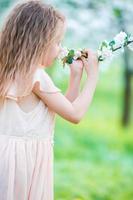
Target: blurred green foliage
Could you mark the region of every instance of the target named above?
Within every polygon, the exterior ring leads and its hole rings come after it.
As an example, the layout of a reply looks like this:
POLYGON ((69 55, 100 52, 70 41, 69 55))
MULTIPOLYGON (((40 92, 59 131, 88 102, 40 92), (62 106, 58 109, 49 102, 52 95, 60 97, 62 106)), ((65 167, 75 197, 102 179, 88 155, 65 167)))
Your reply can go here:
POLYGON ((12 0, 0 0, 0 11, 4 10, 5 9, 10 5, 11 1, 12 0))

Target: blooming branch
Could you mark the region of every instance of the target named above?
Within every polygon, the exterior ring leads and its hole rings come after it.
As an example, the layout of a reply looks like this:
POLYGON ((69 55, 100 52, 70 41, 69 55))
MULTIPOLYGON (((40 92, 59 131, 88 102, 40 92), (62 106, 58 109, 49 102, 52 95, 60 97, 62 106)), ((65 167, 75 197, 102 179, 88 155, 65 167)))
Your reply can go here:
MULTIPOLYGON (((97 49, 98 61, 102 61, 108 58, 112 57, 113 53, 119 49, 122 49, 123 52, 124 48, 124 47, 128 46, 130 50, 133 50, 133 49, 130 45, 132 42, 133 44, 133 37, 131 35, 127 34, 126 33, 121 31, 121 32, 114 37, 114 39, 109 42, 107 41, 106 40, 101 43, 98 50, 97 49)), ((73 49, 69 49, 62 47, 62 49, 58 58, 62 60, 63 64, 64 67, 66 63, 67 64, 71 64, 73 61, 74 60, 80 59, 82 56, 86 58, 88 58, 88 54, 86 50, 85 49, 81 50, 81 49, 76 51, 73 49)))

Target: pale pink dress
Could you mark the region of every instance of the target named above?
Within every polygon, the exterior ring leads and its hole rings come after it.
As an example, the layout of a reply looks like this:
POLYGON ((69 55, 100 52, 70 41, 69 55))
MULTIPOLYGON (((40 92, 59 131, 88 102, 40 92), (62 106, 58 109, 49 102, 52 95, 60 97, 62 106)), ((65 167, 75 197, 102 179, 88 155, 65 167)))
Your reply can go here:
MULTIPOLYGON (((55 113, 51 110, 32 92, 31 97, 30 104, 36 100, 37 104, 33 109, 28 112, 26 112, 17 103, 17 96, 15 92, 15 88, 12 84, 8 93, 5 103, 3 107, 0 111, 0 200, 53 200, 54 198, 53 164, 54 156, 53 157, 54 134, 55 117, 55 113)), ((33 85, 38 80, 40 84, 40 90, 46 92, 60 92, 61 90, 57 87, 44 69, 38 68, 34 74, 33 85)))

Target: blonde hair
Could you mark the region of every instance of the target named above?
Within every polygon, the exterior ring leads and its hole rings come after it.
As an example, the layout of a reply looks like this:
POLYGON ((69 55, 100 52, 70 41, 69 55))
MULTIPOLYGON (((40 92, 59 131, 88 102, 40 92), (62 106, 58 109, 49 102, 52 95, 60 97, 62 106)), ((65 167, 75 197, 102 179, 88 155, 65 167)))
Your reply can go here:
POLYGON ((30 0, 32 1, 26 1, 22 3, 19 3, 16 5, 14 7, 7 17, 7 18, 0 34, 0 99, 4 101, 6 95, 12 83, 16 83, 18 95, 21 96, 26 96, 27 92, 31 90, 32 86, 32 81, 33 75, 40 61, 45 55, 48 47, 53 40, 56 34, 58 27, 59 21, 64 23, 65 19, 64 15, 63 15, 56 9, 52 5, 46 4, 40 1, 30 0), (21 85, 21 88, 18 87, 21 85))

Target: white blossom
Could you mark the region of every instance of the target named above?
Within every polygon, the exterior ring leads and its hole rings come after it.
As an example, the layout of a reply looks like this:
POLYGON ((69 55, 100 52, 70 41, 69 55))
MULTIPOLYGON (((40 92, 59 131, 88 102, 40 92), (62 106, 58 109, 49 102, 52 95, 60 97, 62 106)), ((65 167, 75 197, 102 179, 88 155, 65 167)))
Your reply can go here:
POLYGON ((81 52, 80 51, 76 51, 76 52, 73 58, 76 60, 77 58, 81 57, 81 52))
POLYGON ((97 53, 98 57, 102 56, 102 51, 98 50, 97 49, 97 53))
POLYGON ((121 31, 120 33, 116 35, 114 39, 115 43, 115 47, 117 47, 123 45, 125 41, 125 39, 127 36, 127 34, 125 32, 121 31))
POLYGON ((128 46, 128 47, 132 52, 133 50, 133 43, 130 43, 128 46))
POLYGON ((108 47, 103 47, 102 51, 98 50, 98 57, 100 56, 103 58, 101 59, 111 58, 113 54, 111 49, 107 48, 108 47))
POLYGON ((133 37, 131 36, 129 36, 128 41, 133 41, 133 37))
POLYGON ((62 47, 58 57, 60 59, 62 59, 67 56, 69 52, 67 48, 64 48, 62 47))

